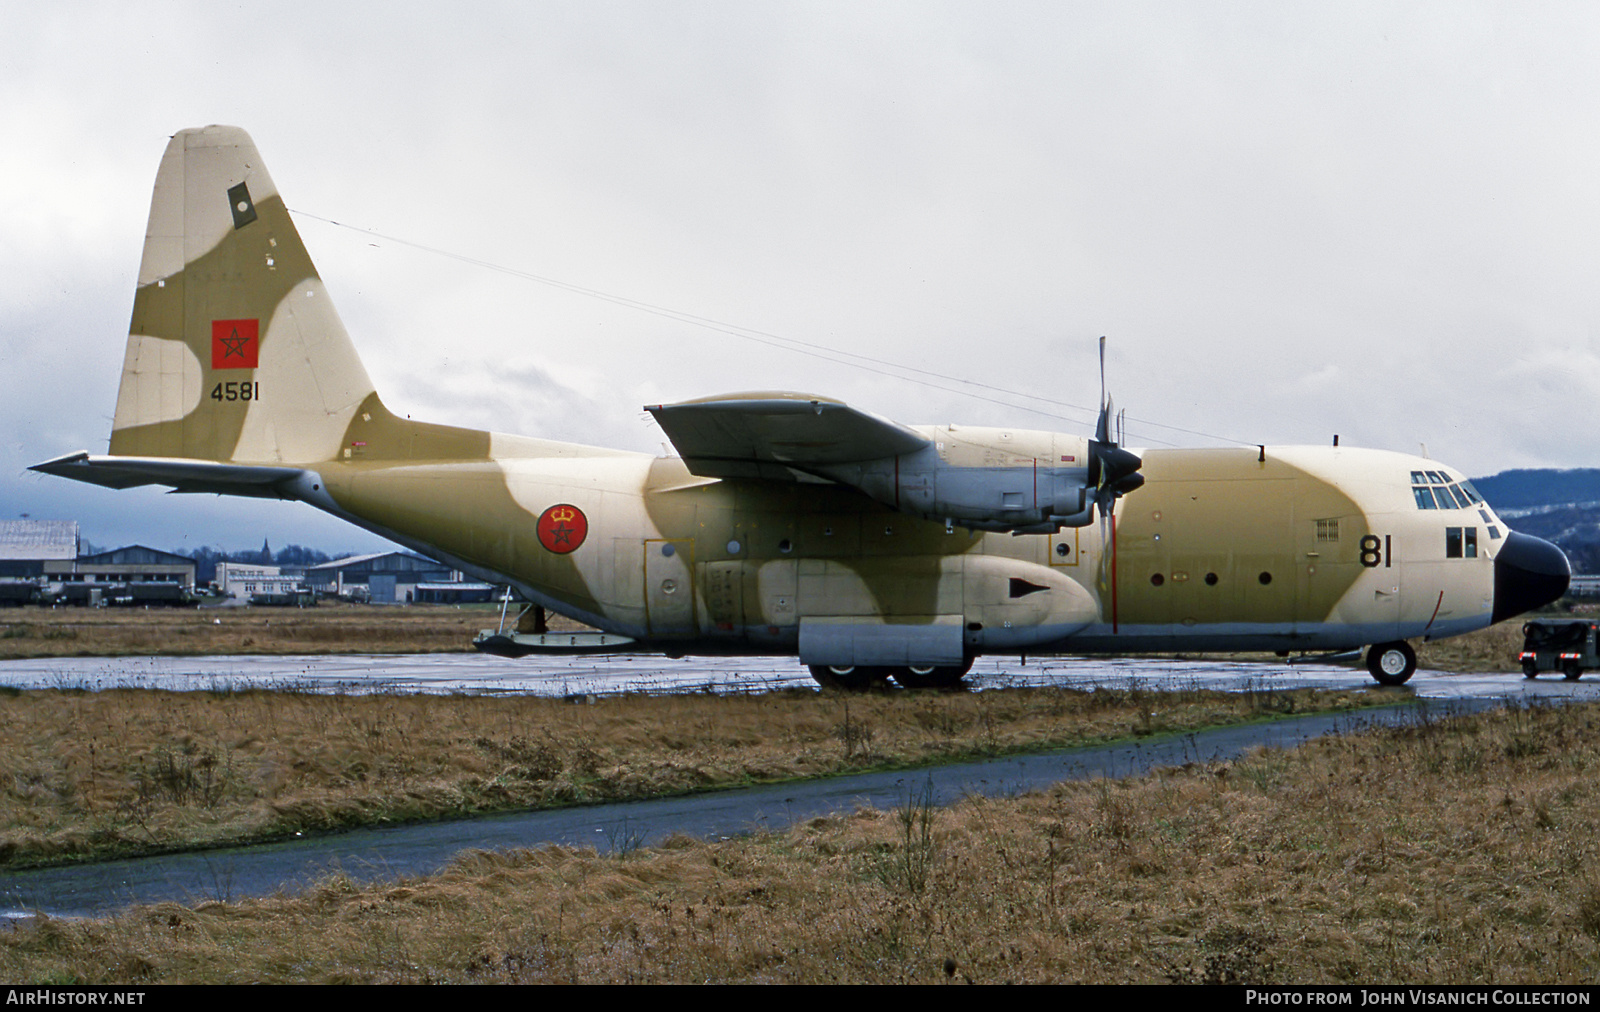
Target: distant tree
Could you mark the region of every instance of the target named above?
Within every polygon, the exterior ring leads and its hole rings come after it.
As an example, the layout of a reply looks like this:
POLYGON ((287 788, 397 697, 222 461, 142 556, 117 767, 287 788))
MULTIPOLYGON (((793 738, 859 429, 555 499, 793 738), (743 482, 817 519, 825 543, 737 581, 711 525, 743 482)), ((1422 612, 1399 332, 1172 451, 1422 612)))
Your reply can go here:
POLYGON ((263 555, 271 549, 265 541, 261 550, 236 550, 230 551, 213 546, 190 547, 173 552, 193 559, 196 564, 196 580, 203 584, 216 579, 216 564, 221 561, 255 564, 286 566, 310 566, 357 554, 347 551, 335 555, 319 550, 295 544, 291 544, 272 555, 263 555))
POLYGON ((290 544, 276 553, 273 561, 280 566, 311 566, 331 561, 332 557, 322 551, 294 544, 290 544))

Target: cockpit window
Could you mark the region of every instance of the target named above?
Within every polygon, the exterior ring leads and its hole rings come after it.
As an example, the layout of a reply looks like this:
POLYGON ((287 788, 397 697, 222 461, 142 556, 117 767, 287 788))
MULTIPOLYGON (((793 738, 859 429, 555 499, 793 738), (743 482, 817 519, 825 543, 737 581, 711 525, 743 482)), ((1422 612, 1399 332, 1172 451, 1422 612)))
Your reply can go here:
POLYGON ((1413 495, 1418 509, 1440 509, 1444 510, 1467 509, 1484 500, 1468 482, 1456 482, 1450 475, 1437 471, 1411 471, 1411 480, 1413 495))

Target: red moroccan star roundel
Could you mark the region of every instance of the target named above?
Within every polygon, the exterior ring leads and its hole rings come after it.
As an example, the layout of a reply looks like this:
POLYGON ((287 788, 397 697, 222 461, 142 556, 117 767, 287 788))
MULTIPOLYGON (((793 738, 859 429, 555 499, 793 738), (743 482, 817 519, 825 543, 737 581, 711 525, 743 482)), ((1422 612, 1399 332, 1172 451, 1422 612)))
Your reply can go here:
POLYGON ((588 527, 587 518, 581 510, 569 504, 557 504, 546 509, 540 517, 536 529, 540 543, 549 551, 559 554, 567 554, 578 548, 586 538, 588 527))
POLYGON ((259 347, 259 323, 257 319, 241 319, 237 320, 212 320, 212 369, 258 369, 259 347))

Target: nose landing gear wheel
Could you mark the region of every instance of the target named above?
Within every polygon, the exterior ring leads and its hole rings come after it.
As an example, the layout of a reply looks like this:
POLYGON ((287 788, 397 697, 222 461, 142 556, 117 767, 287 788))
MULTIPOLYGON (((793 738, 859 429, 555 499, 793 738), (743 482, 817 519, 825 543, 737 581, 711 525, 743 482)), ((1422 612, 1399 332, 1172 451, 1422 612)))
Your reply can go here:
POLYGON ((1377 682, 1383 685, 1396 686, 1404 684, 1416 670, 1416 653, 1404 640, 1370 646, 1366 659, 1367 668, 1377 682))

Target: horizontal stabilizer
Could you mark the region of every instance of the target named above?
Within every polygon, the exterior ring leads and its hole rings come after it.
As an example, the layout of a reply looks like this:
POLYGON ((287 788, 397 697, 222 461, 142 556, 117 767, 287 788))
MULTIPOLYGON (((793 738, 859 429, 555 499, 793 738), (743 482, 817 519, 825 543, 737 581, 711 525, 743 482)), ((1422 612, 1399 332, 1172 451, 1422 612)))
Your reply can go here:
POLYGON ((801 470, 890 458, 924 449, 930 440, 909 428, 829 398, 797 393, 752 393, 720 396, 667 405, 646 406, 694 474, 722 477, 755 477, 796 480, 790 469, 801 470))
POLYGON ((180 458, 138 457, 94 455, 81 451, 31 466, 31 470, 115 489, 123 489, 147 485, 166 485, 179 492, 211 493, 270 498, 295 499, 290 486, 309 472, 293 467, 239 465, 180 458))

